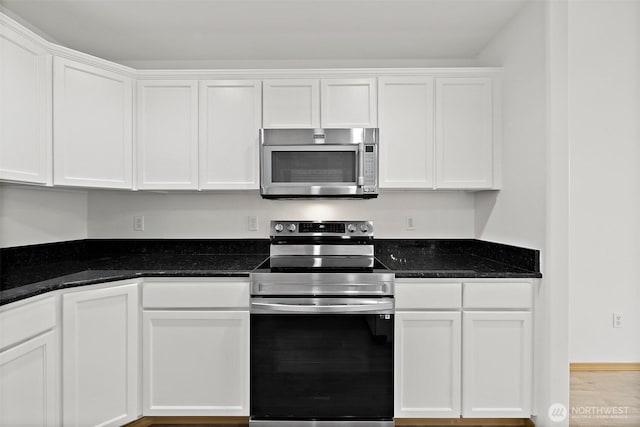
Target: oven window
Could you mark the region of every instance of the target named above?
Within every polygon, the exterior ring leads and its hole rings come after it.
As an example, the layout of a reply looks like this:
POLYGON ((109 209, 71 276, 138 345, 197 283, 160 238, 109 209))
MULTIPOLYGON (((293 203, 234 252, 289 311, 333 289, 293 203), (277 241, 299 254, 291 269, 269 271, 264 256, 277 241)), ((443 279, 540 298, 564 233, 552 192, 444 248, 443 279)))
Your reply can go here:
POLYGON ((273 151, 272 156, 272 182, 276 183, 356 183, 356 151, 273 151))
POLYGON ((251 416, 256 419, 315 419, 320 420, 353 418, 360 419, 391 419, 393 415, 393 315, 364 314, 320 315, 291 315, 251 314, 251 416))

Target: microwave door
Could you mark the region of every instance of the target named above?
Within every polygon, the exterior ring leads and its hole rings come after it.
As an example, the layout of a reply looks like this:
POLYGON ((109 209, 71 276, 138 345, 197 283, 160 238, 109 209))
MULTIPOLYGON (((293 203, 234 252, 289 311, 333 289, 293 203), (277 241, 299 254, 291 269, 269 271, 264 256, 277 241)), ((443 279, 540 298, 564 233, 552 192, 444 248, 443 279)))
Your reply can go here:
POLYGON ((263 146, 262 169, 261 174, 263 194, 269 195, 294 196, 310 195, 315 196, 326 196, 354 195, 358 194, 362 171, 360 148, 359 144, 351 145, 299 146, 263 146))

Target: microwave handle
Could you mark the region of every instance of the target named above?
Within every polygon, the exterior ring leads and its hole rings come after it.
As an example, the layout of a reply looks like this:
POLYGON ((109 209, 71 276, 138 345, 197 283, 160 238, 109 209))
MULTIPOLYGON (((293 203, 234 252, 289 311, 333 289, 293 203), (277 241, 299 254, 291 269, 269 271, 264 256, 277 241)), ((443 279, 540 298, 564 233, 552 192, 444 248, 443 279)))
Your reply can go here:
POLYGON ((357 186, 361 186, 360 187, 364 186, 364 155, 365 151, 363 142, 361 142, 360 144, 359 142, 358 153, 358 171, 357 186))

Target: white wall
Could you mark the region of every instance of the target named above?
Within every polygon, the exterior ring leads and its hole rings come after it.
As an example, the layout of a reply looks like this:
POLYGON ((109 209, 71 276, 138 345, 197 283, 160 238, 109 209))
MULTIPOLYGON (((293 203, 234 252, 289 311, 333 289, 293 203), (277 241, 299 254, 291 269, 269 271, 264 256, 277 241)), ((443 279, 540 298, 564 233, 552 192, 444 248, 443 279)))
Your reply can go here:
POLYGON ((570 263, 570 319, 571 331, 570 354, 571 362, 640 362, 640 2, 607 1, 569 2, 569 123, 571 166, 570 263), (625 324, 622 329, 612 329, 612 315, 614 311, 622 312, 625 324))
POLYGON ((474 197, 472 193, 460 192, 429 193, 425 192, 384 192, 375 200, 263 200, 256 191, 183 193, 128 192, 95 190, 89 192, 88 233, 90 238, 265 238, 269 235, 268 225, 270 219, 373 219, 377 238, 474 238, 474 197), (144 215, 145 231, 133 231, 133 215, 144 215), (259 219, 259 231, 247 231, 248 215, 257 215, 259 219), (406 215, 413 215, 416 229, 408 232, 405 228, 406 215))
POLYGON ((485 49, 478 58, 483 65, 503 67, 502 90, 502 189, 498 192, 479 192, 476 196, 476 236, 481 239, 540 249, 544 246, 546 181, 545 167, 546 119, 545 4, 537 2, 526 6, 485 49))
POLYGON ((43 187, 8 185, 0 184, 0 247, 8 247, 73 240, 87 238, 87 191, 53 189, 43 187))

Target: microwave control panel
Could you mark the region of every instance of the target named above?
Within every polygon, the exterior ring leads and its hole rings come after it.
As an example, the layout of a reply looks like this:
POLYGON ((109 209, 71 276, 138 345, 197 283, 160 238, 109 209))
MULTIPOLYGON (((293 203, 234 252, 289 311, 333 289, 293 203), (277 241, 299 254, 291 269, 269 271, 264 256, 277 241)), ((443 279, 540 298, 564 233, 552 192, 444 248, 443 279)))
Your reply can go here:
POLYGON ((377 159, 376 146, 372 144, 366 144, 364 147, 363 171, 364 185, 363 192, 377 192, 377 159))

